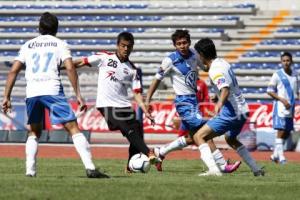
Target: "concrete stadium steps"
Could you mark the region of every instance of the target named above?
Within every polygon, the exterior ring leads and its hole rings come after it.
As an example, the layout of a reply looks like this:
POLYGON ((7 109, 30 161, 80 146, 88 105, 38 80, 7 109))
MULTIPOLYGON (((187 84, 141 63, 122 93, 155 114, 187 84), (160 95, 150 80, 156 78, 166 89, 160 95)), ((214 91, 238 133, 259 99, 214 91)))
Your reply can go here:
MULTIPOLYGON (((105 15, 112 15, 112 13, 115 15, 165 15, 207 15, 254 15, 256 12, 256 8, 236 8, 232 7, 224 8, 221 7, 217 8, 212 8, 214 7, 209 8, 201 6, 194 6, 191 8, 186 8, 186 9, 170 7, 168 8, 159 8, 151 7, 143 9, 46 9, 50 12, 57 15, 100 15, 98 14, 105 15)), ((14 9, 10 10, 0 10, 0 15, 39 15, 45 11, 44 9, 14 9)))
MULTIPOLYGON (((222 20, 200 21, 177 21, 179 20, 173 21, 166 21, 160 20, 162 21, 154 21, 156 22, 149 21, 145 21, 141 22, 137 21, 131 21, 121 22, 113 21, 109 22, 105 21, 93 22, 92 21, 82 22, 75 21, 67 22, 64 21, 60 22, 60 27, 123 27, 124 25, 127 27, 164 27, 169 28, 167 27, 186 28, 192 28, 194 27, 201 28, 199 27, 210 28, 222 27, 227 28, 238 28, 243 27, 243 23, 241 21, 237 20, 222 20)), ((0 22, 0 28, 3 27, 36 27, 38 24, 38 22, 0 22)))
MULTIPOLYGON (((66 33, 58 33, 57 36, 62 39, 115 39, 119 33, 66 33)), ((166 39, 170 40, 170 36, 172 33, 171 31, 164 33, 157 31, 159 32, 155 32, 147 33, 148 32, 140 33, 133 33, 136 40, 141 39, 166 39)), ((209 32, 209 33, 200 32, 200 33, 195 31, 189 28, 191 36, 191 39, 200 39, 205 37, 209 37, 213 39, 229 40, 228 39, 228 34, 226 33, 219 33, 221 32, 213 33, 209 32)), ((35 37, 39 35, 36 33, 1 33, 0 35, 0 39, 30 39, 35 37)))
MULTIPOLYGON (((283 27, 297 27, 297 21, 293 19, 297 14, 296 12, 286 17, 286 20, 279 24, 273 25, 272 20, 281 20, 281 18, 276 19, 276 12, 264 11, 260 11, 255 8, 239 8, 205 7, 193 0, 193 5, 189 4, 180 4, 166 1, 162 4, 157 4, 147 0, 147 8, 139 9, 88 9, 84 10, 76 9, 57 9, 49 10, 53 13, 61 15, 89 15, 93 16, 100 15, 114 15, 118 16, 125 15, 136 16, 140 15, 147 16, 157 16, 162 17, 156 21, 91 21, 71 22, 63 21, 59 24, 63 27, 80 27, 84 28, 93 27, 124 27, 141 29, 142 31, 133 33, 136 39, 134 50, 130 59, 138 66, 142 68, 145 74, 144 78, 145 93, 162 60, 166 54, 174 49, 170 39, 170 36, 176 28, 189 28, 193 42, 204 37, 209 37, 215 40, 218 51, 218 56, 228 58, 235 62, 246 63, 250 62, 255 63, 261 62, 266 63, 278 63, 280 58, 270 57, 261 58, 257 57, 243 57, 242 55, 250 51, 270 51, 274 50, 279 51, 283 49, 297 51, 298 45, 285 46, 281 45, 276 46, 259 44, 259 42, 265 39, 282 38, 295 38, 300 37, 300 33, 280 33, 275 31, 283 27), (216 20, 211 16, 230 15, 238 16, 238 20, 216 20), (206 17, 210 18, 206 20, 181 20, 177 17, 184 16, 192 17, 196 15, 200 17, 206 17), (201 29, 218 27, 223 30, 218 32, 202 32, 201 29), (183 9, 179 6, 185 5, 183 9), (274 29, 265 28, 268 26, 274 29)), ((261 91, 265 89, 269 78, 275 70, 263 69, 245 69, 242 65, 243 69, 234 69, 241 88, 248 92, 256 89, 261 91)), ((97 70, 78 70, 83 96, 90 98, 95 98, 97 79, 97 70)), ((61 39, 95 39, 114 40, 118 33, 75 33, 67 32, 57 34, 61 39)), ((166 78, 160 86, 159 90, 153 95, 156 100, 174 99, 174 93, 171 84, 170 79, 166 78)), ((103 49, 114 52, 116 48, 115 44, 107 45, 100 45, 70 45, 72 51, 96 52, 103 49)), ((32 16, 41 14, 44 10, 34 9, 26 9, 0 10, 0 16, 9 16, 16 12, 15 16, 27 15, 32 16)), ((25 40, 35 37, 37 33, 23 33, 0 33, 0 39, 10 39, 19 38, 25 40)), ((11 27, 36 27, 38 22, 6 22, 0 21, 0 28, 11 27)), ((265 93, 245 93, 244 96, 250 100, 268 100, 271 98, 265 93)), ((73 96, 73 91, 65 74, 63 73, 62 81, 64 85, 67 96, 73 96)), ((0 50, 5 51, 17 51, 21 45, 0 45, 0 50)), ((13 60, 12 56, 1 57, 0 62, 13 60)), ((24 89, 22 84, 17 83, 16 91, 22 94, 21 87, 24 89)), ((295 57, 295 62, 300 62, 300 58, 295 57)), ((0 85, 5 84, 0 81, 0 85)), ((75 58, 79 57, 79 53, 75 58)))

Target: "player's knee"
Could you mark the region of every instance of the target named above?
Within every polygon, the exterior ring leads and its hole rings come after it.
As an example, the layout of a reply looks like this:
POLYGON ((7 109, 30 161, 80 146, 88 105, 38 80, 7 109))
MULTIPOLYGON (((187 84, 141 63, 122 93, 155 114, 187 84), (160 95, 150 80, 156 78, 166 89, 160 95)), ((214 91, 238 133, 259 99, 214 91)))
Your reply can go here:
POLYGON ((63 124, 64 127, 69 134, 72 135, 76 134, 80 132, 77 122, 78 121, 69 121, 71 122, 67 122, 63 124))
POLYGON ((185 136, 186 142, 188 145, 194 144, 194 140, 189 136, 185 136))
POLYGON ((242 145, 243 144, 238 141, 236 137, 231 137, 227 135, 225 135, 225 140, 229 146, 233 148, 234 149, 236 149, 242 145))

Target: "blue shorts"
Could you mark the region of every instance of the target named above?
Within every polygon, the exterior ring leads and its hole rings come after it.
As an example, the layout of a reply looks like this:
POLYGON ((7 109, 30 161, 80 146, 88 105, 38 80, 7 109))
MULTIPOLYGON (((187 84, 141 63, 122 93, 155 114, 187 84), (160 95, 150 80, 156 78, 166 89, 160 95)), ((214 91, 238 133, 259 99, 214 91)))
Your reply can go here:
POLYGON ((276 130, 283 130, 287 132, 289 132, 293 130, 294 129, 293 124, 294 126, 293 122, 293 118, 281 117, 280 117, 277 115, 273 115, 273 128, 276 130))
POLYGON ((40 96, 29 98, 26 99, 26 105, 28 120, 28 124, 32 124, 39 123, 44 119, 45 109, 46 108, 49 110, 51 122, 53 124, 63 124, 67 122, 76 120, 76 118, 65 96, 57 95, 58 96, 51 95, 47 95, 45 96, 40 96))
POLYGON ((235 118, 230 118, 218 115, 217 116, 207 122, 207 125, 216 133, 220 135, 226 134, 229 137, 236 137, 241 131, 244 125, 247 120, 247 118, 246 116, 242 116, 235 118))
POLYGON ((204 125, 207 121, 208 120, 204 120, 199 111, 198 107, 198 103, 196 97, 196 95, 177 95, 175 99, 175 103, 176 109, 182 122, 181 128, 185 130, 194 131, 196 131, 204 125))

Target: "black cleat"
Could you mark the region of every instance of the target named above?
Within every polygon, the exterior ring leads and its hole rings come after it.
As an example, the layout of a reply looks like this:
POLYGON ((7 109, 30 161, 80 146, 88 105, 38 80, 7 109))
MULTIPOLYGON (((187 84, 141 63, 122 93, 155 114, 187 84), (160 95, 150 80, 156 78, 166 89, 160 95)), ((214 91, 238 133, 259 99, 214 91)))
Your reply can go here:
POLYGON ((253 175, 257 177, 260 176, 265 176, 265 171, 262 169, 259 170, 255 172, 253 172, 253 175))
POLYGON ((110 178, 109 176, 101 172, 97 169, 93 170, 89 169, 86 169, 86 174, 88 178, 110 178))
POLYGON ((26 177, 32 177, 30 178, 35 177, 36 177, 36 175, 28 174, 26 174, 26 177))

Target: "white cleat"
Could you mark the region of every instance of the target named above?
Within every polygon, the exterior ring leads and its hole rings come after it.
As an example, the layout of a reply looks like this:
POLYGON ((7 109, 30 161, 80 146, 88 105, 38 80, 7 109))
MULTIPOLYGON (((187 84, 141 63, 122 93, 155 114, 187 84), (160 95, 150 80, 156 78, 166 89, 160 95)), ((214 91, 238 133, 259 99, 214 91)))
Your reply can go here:
POLYGON ((222 176, 222 173, 219 171, 206 171, 206 172, 198 174, 198 176, 222 176))

